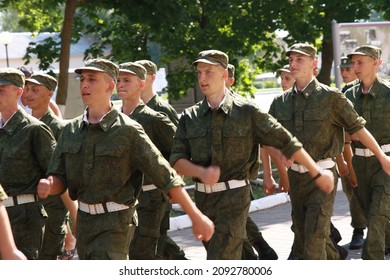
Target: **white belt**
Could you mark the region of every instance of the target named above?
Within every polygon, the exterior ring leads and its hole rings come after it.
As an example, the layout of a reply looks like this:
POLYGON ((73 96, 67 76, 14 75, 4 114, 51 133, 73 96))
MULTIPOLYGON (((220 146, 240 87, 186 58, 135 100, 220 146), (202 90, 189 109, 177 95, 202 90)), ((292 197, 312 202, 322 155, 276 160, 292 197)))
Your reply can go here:
POLYGON ((143 185, 142 188, 143 191, 148 191, 153 190, 158 188, 154 185, 152 184, 148 184, 150 185, 143 185))
POLYGON ((81 201, 79 201, 79 209, 84 212, 91 214, 91 215, 102 214, 110 212, 114 212, 122 210, 127 209, 130 207, 128 206, 123 204, 119 204, 114 202, 110 202, 95 204, 87 204, 81 201))
POLYGON ((21 195, 9 197, 5 200, 3 201, 3 205, 6 207, 10 207, 28 203, 30 203, 38 201, 38 199, 36 195, 32 194, 23 194, 21 195))
MULTIPOLYGON (((366 148, 365 149, 361 148, 355 148, 355 155, 365 157, 369 157, 374 156, 374 153, 370 150, 366 148)), ((386 144, 379 147, 384 151, 382 152, 390 152, 390 144, 386 144)))
MULTIPOLYGON (((329 169, 334 167, 335 166, 335 162, 330 158, 326 158, 328 159, 323 159, 315 163, 321 168, 324 169, 329 169)), ((308 171, 308 170, 305 166, 294 163, 293 163, 290 168, 292 170, 301 173, 307 173, 308 171)))
POLYGON ((224 191, 229 189, 233 189, 243 187, 248 185, 250 181, 246 180, 229 180, 231 181, 224 182, 220 182, 213 184, 214 185, 200 183, 196 182, 195 187, 196 190, 200 192, 210 193, 224 191))

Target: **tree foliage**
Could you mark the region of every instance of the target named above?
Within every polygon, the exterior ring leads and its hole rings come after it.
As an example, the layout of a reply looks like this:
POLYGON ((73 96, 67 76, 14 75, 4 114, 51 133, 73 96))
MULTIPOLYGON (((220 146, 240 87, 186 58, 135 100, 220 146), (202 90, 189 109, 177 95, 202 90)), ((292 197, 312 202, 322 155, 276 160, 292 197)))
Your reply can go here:
MULTIPOLYGON (((191 63, 196 57, 199 51, 206 49, 221 49, 229 55, 231 63, 236 66, 236 84, 241 92, 253 92, 252 81, 255 75, 264 71, 273 71, 287 63, 284 53, 287 46, 299 41, 313 43, 322 53, 322 68, 318 79, 329 84, 333 53, 331 38, 331 23, 334 18, 338 22, 351 22, 361 19, 368 19, 372 9, 383 11, 383 16, 389 16, 390 10, 385 0, 366 1, 360 0, 256 0, 251 1, 233 0, 126 0, 31 0, 27 1, 3 0, 0 7, 11 7, 18 11, 21 25, 31 32, 62 32, 67 25, 72 27, 71 42, 75 44, 82 36, 92 36, 99 39, 85 52, 85 58, 103 56, 106 50, 110 50, 108 57, 116 62, 122 62, 140 59, 151 59, 161 66, 166 66, 168 70, 168 92, 171 98, 178 98, 194 85, 196 77, 191 63), (69 22, 64 22, 64 10, 70 2, 76 3, 78 8, 74 10, 74 18, 69 22), (276 30, 288 30, 288 36, 281 41, 275 35, 276 30)), ((45 70, 52 62, 60 57, 61 49, 58 45, 59 40, 50 39, 46 41, 30 45, 26 59, 35 53, 41 61, 40 67, 45 70)))

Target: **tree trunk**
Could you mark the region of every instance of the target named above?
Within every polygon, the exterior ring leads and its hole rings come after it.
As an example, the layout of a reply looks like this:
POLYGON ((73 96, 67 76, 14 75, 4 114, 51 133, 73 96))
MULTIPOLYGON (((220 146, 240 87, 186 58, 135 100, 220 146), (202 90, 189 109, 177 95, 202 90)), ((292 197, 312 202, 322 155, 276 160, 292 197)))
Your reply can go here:
POLYGON ((76 0, 66 0, 65 12, 63 26, 61 33, 61 48, 59 62, 59 66, 58 89, 56 100, 57 103, 60 107, 64 116, 64 107, 66 104, 67 95, 69 74, 68 76, 69 67, 70 51, 72 31, 74 17, 77 6, 80 1, 76 0))
POLYGON ((333 47, 332 42, 323 41, 322 46, 322 54, 321 52, 322 63, 320 72, 317 78, 320 82, 330 86, 331 83, 331 74, 333 59, 333 47))

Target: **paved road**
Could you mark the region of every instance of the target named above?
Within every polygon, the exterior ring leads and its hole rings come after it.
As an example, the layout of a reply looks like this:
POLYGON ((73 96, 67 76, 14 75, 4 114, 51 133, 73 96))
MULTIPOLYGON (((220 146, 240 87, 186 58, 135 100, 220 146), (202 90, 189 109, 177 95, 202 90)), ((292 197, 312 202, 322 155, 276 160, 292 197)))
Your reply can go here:
MULTIPOLYGON (((280 260, 286 260, 290 252, 291 245, 293 240, 293 234, 290 229, 291 223, 290 213, 292 205, 288 202, 266 209, 250 213, 251 217, 259 227, 268 243, 272 246, 277 253, 280 260)), ((338 229, 342 235, 342 239, 339 244, 347 249, 352 236, 352 230, 350 223, 349 209, 347 199, 339 185, 334 208, 334 215, 331 220, 338 229)), ((206 254, 202 244, 194 239, 190 228, 170 232, 169 235, 182 247, 186 254, 187 258, 195 260, 205 260, 206 254)), ((349 250, 348 260, 361 260, 361 250, 349 250)))

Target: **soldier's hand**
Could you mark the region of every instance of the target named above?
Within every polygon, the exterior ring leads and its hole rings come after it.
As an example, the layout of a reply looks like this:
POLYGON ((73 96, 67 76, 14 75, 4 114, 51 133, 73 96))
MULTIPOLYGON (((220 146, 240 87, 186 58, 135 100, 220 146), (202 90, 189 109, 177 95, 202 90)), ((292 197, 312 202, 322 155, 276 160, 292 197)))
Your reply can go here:
POLYGON ((322 171, 322 175, 316 179, 315 178, 315 182, 319 189, 320 189, 328 194, 329 194, 333 191, 334 187, 334 179, 333 172, 325 169, 325 170, 322 171))
POLYGON ((286 177, 283 175, 284 176, 280 176, 279 185, 279 191, 282 192, 289 192, 290 188, 288 177, 286 177))
POLYGON ((46 199, 50 193, 50 192, 52 185, 52 180, 48 179, 40 179, 37 190, 38 194, 38 197, 41 199, 46 199))
POLYGON ((205 184, 209 184, 211 185, 216 183, 219 181, 220 173, 221 173, 220 168, 219 166, 211 166, 204 168, 204 171, 202 175, 201 181, 205 184))
POLYGON ((385 156, 383 161, 381 161, 381 164, 384 171, 389 175, 390 175, 390 158, 389 156, 385 156))
POLYGON ((265 176, 263 178, 263 190, 266 195, 270 195, 274 193, 275 191, 276 186, 276 182, 272 176, 269 178, 265 176))
POLYGON ((196 238, 201 241, 205 241, 205 242, 209 241, 214 233, 214 224, 207 216, 203 214, 199 216, 199 220, 195 221, 193 221, 193 225, 192 227, 193 233, 196 238))

